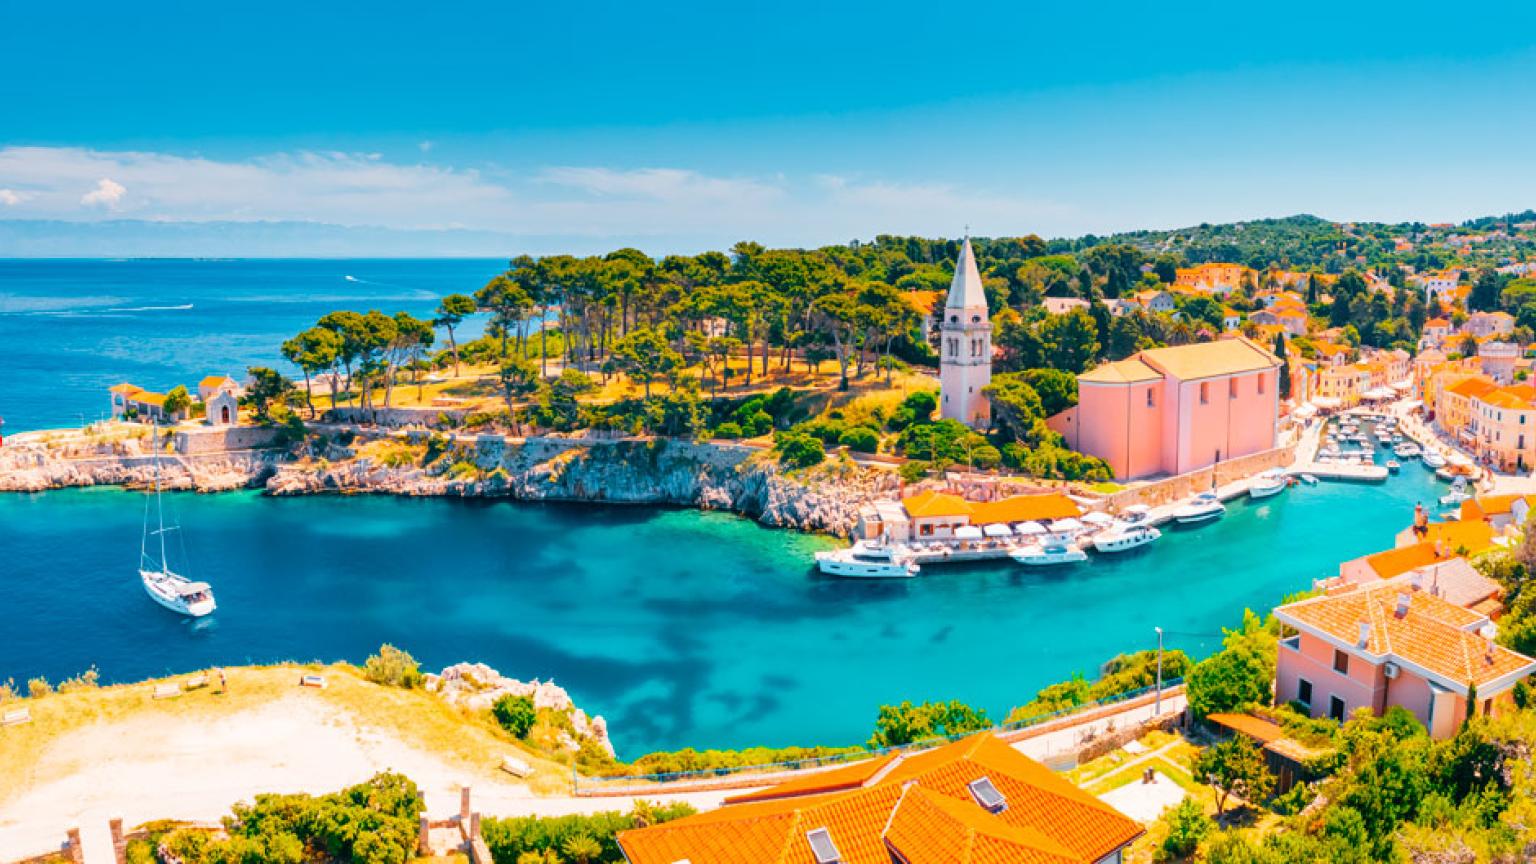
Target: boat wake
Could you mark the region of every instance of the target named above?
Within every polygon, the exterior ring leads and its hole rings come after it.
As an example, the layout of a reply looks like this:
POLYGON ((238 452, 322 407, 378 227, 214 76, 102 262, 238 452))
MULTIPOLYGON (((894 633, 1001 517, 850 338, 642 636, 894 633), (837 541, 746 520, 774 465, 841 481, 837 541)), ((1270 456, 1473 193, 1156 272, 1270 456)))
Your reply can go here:
POLYGON ((186 311, 194 308, 194 304, 190 303, 175 305, 153 305, 130 307, 122 307, 110 308, 104 311, 117 313, 128 312, 173 311, 186 311))

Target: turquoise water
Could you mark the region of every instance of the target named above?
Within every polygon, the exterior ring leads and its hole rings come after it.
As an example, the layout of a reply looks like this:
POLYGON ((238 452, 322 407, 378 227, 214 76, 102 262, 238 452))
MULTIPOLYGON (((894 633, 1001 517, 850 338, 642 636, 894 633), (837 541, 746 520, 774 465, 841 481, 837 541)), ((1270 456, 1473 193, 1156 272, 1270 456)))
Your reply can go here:
MULTIPOLYGON (((1223 521, 1194 529, 1173 529, 1152 548, 1051 572, 1005 564, 929 568, 919 579, 896 583, 827 579, 812 572, 811 555, 829 540, 767 529, 728 515, 687 511, 360 497, 265 499, 253 493, 167 496, 187 528, 174 558, 215 585, 221 609, 211 619, 189 623, 151 604, 135 574, 143 495, 109 488, 0 496, 0 678, 67 677, 95 664, 107 680, 123 681, 214 664, 287 659, 361 660, 386 640, 408 648, 432 669, 461 660, 485 661, 516 677, 555 677, 585 707, 608 716, 622 755, 670 747, 853 743, 865 739, 881 702, 959 698, 1001 715, 1043 686, 1125 651, 1154 646, 1153 626, 1166 628, 1170 646, 1205 655, 1246 606, 1262 608, 1336 570, 1339 561, 1389 546, 1417 500, 1432 500, 1440 488, 1416 462, 1387 484, 1301 487, 1257 505, 1237 501, 1223 521)), ((124 379, 157 389, 254 364, 275 364, 277 343, 332 308, 404 310, 425 316, 442 293, 474 290, 505 265, 499 261, 0 261, 0 410, 9 431, 75 423, 101 414, 107 386, 124 379)))
POLYGON ((607 715, 622 756, 671 747, 854 743, 866 738, 879 704, 906 699, 962 699, 1000 715, 1041 687, 1121 652, 1155 646, 1154 625, 1169 631, 1168 644, 1203 656, 1247 606, 1261 609, 1335 571, 1339 561, 1390 546, 1416 500, 1430 501, 1443 487, 1414 461, 1385 485, 1324 484, 1297 488, 1262 502, 1234 501, 1224 520, 1196 528, 1172 528, 1151 548, 1047 572, 1013 565, 932 566, 914 581, 868 582, 822 578, 811 568, 811 555, 829 540, 766 528, 726 514, 674 510, 370 497, 269 499, 250 493, 167 496, 182 525, 191 574, 214 582, 221 609, 204 622, 188 622, 151 605, 134 575, 143 495, 111 488, 0 496, 1 679, 69 675, 95 663, 109 680, 129 680, 211 664, 286 659, 362 659, 385 640, 407 648, 432 669, 463 659, 485 661, 519 678, 552 677, 590 710, 607 715))

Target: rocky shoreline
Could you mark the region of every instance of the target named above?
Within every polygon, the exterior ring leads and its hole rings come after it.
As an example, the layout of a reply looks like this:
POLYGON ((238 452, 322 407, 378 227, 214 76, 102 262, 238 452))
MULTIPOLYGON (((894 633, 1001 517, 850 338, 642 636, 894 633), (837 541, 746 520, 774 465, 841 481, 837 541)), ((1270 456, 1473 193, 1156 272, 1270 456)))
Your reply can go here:
MULTIPOLYGON (((735 512, 769 525, 846 536, 854 526, 861 503, 898 493, 900 482, 893 472, 860 466, 834 456, 823 467, 784 471, 767 452, 737 443, 638 438, 462 436, 439 446, 431 459, 427 437, 359 439, 347 447, 327 440, 300 453, 266 450, 164 456, 161 460, 161 481, 165 488, 206 492, 258 487, 270 495, 367 494, 665 505, 735 512), (380 442, 393 453, 370 452, 369 444, 380 442)), ((143 487, 153 481, 153 461, 130 442, 109 452, 77 451, 37 444, 8 445, 0 450, 0 492, 33 492, 56 488, 104 485, 143 487)))

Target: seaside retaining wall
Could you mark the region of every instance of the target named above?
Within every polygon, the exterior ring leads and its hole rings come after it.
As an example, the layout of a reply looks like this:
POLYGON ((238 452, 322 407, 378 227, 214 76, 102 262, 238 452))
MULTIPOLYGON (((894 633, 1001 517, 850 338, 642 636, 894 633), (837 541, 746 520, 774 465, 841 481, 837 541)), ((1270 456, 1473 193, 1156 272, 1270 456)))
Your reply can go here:
POLYGON ((264 448, 272 446, 280 430, 271 427, 253 426, 230 426, 181 431, 175 434, 174 445, 178 454, 189 455, 264 448))
POLYGON ((1138 503, 1154 507, 1180 501, 1218 486, 1244 479, 1265 470, 1292 465, 1295 457, 1295 445, 1290 445, 1225 461, 1215 465, 1185 474, 1143 484, 1106 496, 1106 502, 1116 511, 1138 503))

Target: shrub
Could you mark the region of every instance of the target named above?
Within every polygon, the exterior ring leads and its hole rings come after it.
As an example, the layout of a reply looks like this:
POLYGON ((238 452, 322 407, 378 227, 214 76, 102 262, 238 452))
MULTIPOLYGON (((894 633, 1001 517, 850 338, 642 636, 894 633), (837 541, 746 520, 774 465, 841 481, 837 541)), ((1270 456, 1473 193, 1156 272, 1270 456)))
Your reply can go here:
POLYGON ((801 468, 811 467, 819 464, 825 460, 825 450, 821 441, 808 435, 791 432, 778 435, 774 448, 779 454, 781 464, 801 468))
POLYGON ((988 444, 974 448, 971 454, 971 462, 974 467, 990 470, 999 466, 1003 460, 999 449, 988 444))
POLYGON ((876 453, 879 445, 879 436, 875 431, 867 427, 860 426, 847 429, 840 436, 838 440, 839 444, 855 451, 867 453, 876 453))
POLYGON ((1193 798, 1186 798, 1163 816, 1169 830, 1161 845, 1162 858, 1183 859, 1193 855, 1202 840, 1214 830, 1216 824, 1204 811, 1202 806, 1193 798))
POLYGON ((896 706, 883 704, 879 710, 875 731, 868 743, 871 748, 899 746, 938 737, 953 737, 990 728, 991 724, 984 710, 976 709, 956 700, 948 702, 926 702, 916 705, 908 701, 896 706))
POLYGON ((737 439, 743 436, 742 426, 734 422, 725 422, 718 425, 713 434, 714 438, 727 439, 737 439))
POLYGON ((841 436, 847 429, 847 425, 839 418, 829 416, 816 418, 796 425, 791 431, 808 435, 819 440, 825 445, 831 445, 837 443, 841 436))
POLYGON ((387 643, 381 646, 378 653, 368 658, 364 666, 365 679, 377 684, 413 689, 421 686, 423 678, 419 670, 419 665, 410 654, 387 643))
POLYGON ((525 739, 539 717, 531 697, 505 694, 493 704, 492 713, 499 725, 518 739, 525 739))
POLYGON ((57 687, 57 692, 64 693, 95 689, 99 687, 99 672, 93 667, 76 676, 62 681, 57 687))
POLYGON ((901 465, 898 469, 898 474, 905 483, 914 483, 926 477, 932 466, 930 462, 922 460, 911 460, 901 465))
POLYGON ((453 463, 448 470, 448 475, 451 479, 458 480, 465 480, 477 478, 479 474, 479 467, 473 462, 466 459, 462 459, 453 463))
MULTIPOLYGON (((599 853, 588 860, 611 862, 625 860, 616 840, 618 832, 661 823, 693 814, 696 810, 687 804, 656 805, 645 801, 637 801, 629 814, 614 811, 554 817, 533 817, 487 818, 482 821, 482 834, 496 862, 532 862, 536 864, 563 861, 561 853, 571 854, 566 846, 578 837, 594 843, 599 853)), ((582 843, 585 852, 590 852, 592 847, 582 843)))
POLYGON ((29 680, 27 685, 29 698, 40 698, 50 694, 54 691, 46 679, 40 676, 29 680))

